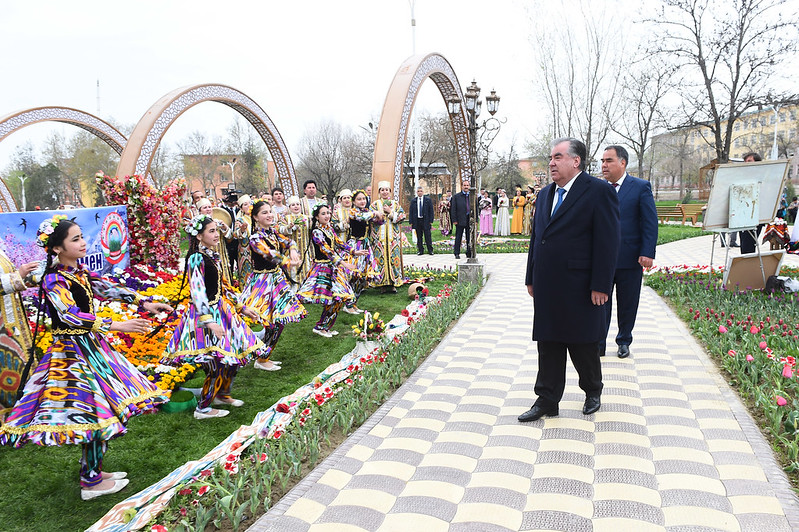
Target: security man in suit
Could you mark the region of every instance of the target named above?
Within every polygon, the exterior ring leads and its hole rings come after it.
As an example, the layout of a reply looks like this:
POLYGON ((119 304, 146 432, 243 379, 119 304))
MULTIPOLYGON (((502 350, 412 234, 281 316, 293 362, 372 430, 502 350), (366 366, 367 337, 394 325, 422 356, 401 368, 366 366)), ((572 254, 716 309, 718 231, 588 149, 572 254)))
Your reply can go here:
POLYGON ((434 217, 434 211, 431 199, 425 195, 422 186, 418 186, 416 192, 416 197, 411 200, 410 205, 410 214, 409 218, 410 224, 417 236, 417 243, 418 255, 423 255, 423 236, 425 238, 427 251, 431 256, 433 253, 431 231, 432 224, 434 217))
POLYGON ((470 244, 470 219, 475 215, 471 211, 472 206, 470 200, 470 183, 468 179, 462 180, 462 192, 452 195, 450 210, 451 220, 455 224, 456 230, 454 248, 454 254, 456 259, 460 259, 461 242, 464 232, 466 240, 466 251, 467 255, 471 255, 470 244))
MULTIPOLYGON (((630 354, 629 347, 633 340, 632 331, 636 319, 640 296, 643 270, 652 266, 655 253, 658 231, 658 219, 650 182, 627 174, 628 152, 623 146, 611 145, 606 148, 601 159, 603 176, 616 190, 619 202, 621 239, 613 283, 616 289, 618 332, 616 336, 617 354, 618 358, 627 358, 630 354)), ((604 356, 606 348, 606 339, 611 319, 613 286, 610 301, 605 305, 607 322, 606 332, 599 345, 599 355, 604 356)))
POLYGON ((617 195, 609 183, 586 174, 586 146, 575 138, 561 138, 552 142, 549 169, 553 182, 538 194, 529 248, 525 283, 529 294, 534 300, 533 340, 537 340, 538 372, 534 390, 538 397, 530 409, 517 418, 522 422, 539 420, 542 416, 558 416, 560 403, 565 387, 567 350, 579 376, 579 387, 587 394, 582 411, 587 416, 600 409, 600 397, 603 385, 600 360, 597 350, 598 344, 606 332, 605 304, 611 291, 619 244, 619 212, 617 195))

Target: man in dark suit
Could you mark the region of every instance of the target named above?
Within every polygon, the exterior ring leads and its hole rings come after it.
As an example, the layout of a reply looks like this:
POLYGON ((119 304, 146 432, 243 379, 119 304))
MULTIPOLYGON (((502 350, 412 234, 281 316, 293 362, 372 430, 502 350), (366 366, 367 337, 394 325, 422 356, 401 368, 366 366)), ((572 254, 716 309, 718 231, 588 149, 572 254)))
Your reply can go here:
POLYGON ((433 256, 431 228, 434 217, 434 211, 432 202, 430 198, 424 195, 423 187, 419 186, 416 191, 416 197, 411 200, 409 220, 411 226, 415 232, 417 237, 417 243, 418 255, 423 255, 423 236, 425 240, 428 253, 433 256))
POLYGON ((586 416, 600 409, 600 397, 603 385, 600 360, 596 347, 606 331, 604 306, 610 294, 619 246, 619 213, 617 196, 610 184, 586 174, 586 147, 580 140, 562 137, 552 143, 549 167, 553 182, 541 191, 537 199, 528 255, 528 263, 525 282, 529 294, 534 300, 533 340, 537 340, 538 360, 538 373, 535 385, 536 400, 531 409, 519 416, 519 421, 534 421, 545 415, 556 417, 565 386, 567 350, 579 376, 579 387, 587 394, 582 410, 586 416))
POLYGON ((466 251, 467 255, 471 255, 470 244, 470 220, 474 214, 471 211, 472 207, 470 199, 470 183, 468 179, 462 180, 462 191, 452 197, 450 209, 451 221, 456 225, 456 230, 454 248, 454 254, 456 259, 460 259, 461 240, 465 232, 466 242, 466 251))
MULTIPOLYGON (((606 148, 601 159, 603 176, 616 190, 619 202, 621 240, 613 282, 616 289, 618 332, 616 339, 618 358, 627 358, 630 354, 629 347, 633 340, 632 331, 636 319, 639 302, 643 270, 652 266, 655 253, 658 231, 658 219, 650 183, 627 174, 628 152, 621 146, 613 145, 606 148)), ((607 334, 611 320, 613 287, 611 287, 610 299, 605 306, 607 327, 598 349, 600 357, 605 355, 607 334)))

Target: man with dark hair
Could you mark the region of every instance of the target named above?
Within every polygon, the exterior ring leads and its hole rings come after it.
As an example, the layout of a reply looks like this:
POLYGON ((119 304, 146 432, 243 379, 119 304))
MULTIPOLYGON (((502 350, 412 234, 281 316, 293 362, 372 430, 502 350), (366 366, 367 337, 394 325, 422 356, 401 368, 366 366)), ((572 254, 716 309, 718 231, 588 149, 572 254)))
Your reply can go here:
POLYGON ((618 332, 616 336, 617 354, 618 358, 627 358, 630 354, 629 346, 632 342, 632 330, 636 319, 640 296, 643 268, 651 267, 654 259, 658 230, 658 220, 650 182, 631 176, 627 173, 628 153, 622 146, 612 145, 606 148, 601 159, 603 176, 614 188, 618 195, 620 218, 620 231, 621 237, 616 267, 609 300, 605 306, 606 314, 606 325, 605 334, 599 344, 598 351, 599 356, 605 356, 606 339, 611 319, 612 307, 613 284, 616 290, 618 332))
POLYGON ((529 294, 534 298, 533 340, 537 341, 538 371, 534 392, 538 397, 531 409, 517 417, 522 422, 539 420, 542 416, 557 416, 565 387, 567 350, 579 376, 579 385, 586 395, 582 414, 589 415, 600 409, 600 397, 603 385, 600 360, 597 349, 598 343, 606 333, 605 305, 611 292, 620 239, 618 197, 609 183, 586 174, 586 147, 580 140, 562 137, 552 142, 549 169, 553 183, 544 188, 538 196, 531 234, 525 283, 529 294))
POLYGON ((744 153, 743 158, 744 162, 748 163, 751 162, 761 162, 762 160, 762 156, 756 152, 749 152, 745 154, 744 153))
POLYGON ((302 213, 311 217, 314 206, 321 201, 316 198, 317 190, 317 185, 314 179, 308 179, 303 184, 303 188, 304 196, 301 200, 302 213))
POLYGON ((434 217, 434 211, 432 202, 430 198, 424 194, 423 186, 417 186, 416 197, 411 200, 409 212, 409 222, 417 237, 417 243, 418 255, 424 255, 424 250, 423 240, 426 241, 427 252, 431 255, 433 254, 431 231, 432 224, 434 217))
MULTIPOLYGON (((760 236, 761 231, 764 225, 760 223, 754 231, 754 236, 751 231, 740 231, 740 249, 742 254, 756 253, 756 241, 760 236)), ((743 159, 745 163, 758 162, 762 161, 762 156, 756 152, 749 152, 743 155, 743 159)))
POLYGON ((454 247, 454 254, 456 259, 460 259, 461 242, 464 234, 466 239, 466 251, 467 255, 471 255, 470 240, 471 225, 470 220, 475 214, 471 212, 470 191, 470 183, 468 179, 462 179, 462 192, 452 195, 450 210, 451 221, 456 225, 456 231, 454 247))

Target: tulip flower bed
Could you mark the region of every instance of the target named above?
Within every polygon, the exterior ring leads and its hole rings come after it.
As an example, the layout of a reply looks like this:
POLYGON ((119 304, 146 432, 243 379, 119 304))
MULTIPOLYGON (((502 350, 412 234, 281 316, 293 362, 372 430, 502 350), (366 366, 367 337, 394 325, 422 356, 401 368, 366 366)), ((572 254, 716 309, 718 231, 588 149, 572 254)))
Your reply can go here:
MULTIPOLYGON (((728 374, 730 383, 739 393, 771 441, 794 485, 799 479, 799 379, 795 362, 799 356, 799 297, 795 294, 767 294, 760 291, 728 291, 723 288, 718 272, 682 270, 678 271, 665 269, 648 277, 646 283, 670 301, 671 305, 712 357, 728 374)), ((798 276, 799 271, 782 268, 781 275, 798 276)))

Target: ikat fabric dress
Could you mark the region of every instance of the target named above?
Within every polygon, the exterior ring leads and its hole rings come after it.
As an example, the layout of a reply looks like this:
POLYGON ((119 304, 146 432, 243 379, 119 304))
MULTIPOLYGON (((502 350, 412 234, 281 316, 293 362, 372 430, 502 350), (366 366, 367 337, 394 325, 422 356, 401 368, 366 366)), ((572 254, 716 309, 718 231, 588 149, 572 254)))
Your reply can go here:
POLYGON ((298 298, 302 303, 312 303, 330 305, 338 301, 348 301, 354 299, 355 295, 351 286, 348 281, 348 272, 338 265, 346 259, 341 255, 351 253, 350 247, 338 237, 330 225, 318 227, 311 232, 312 246, 315 256, 315 261, 308 276, 296 293, 298 298))
POLYGON ((373 202, 370 208, 374 211, 384 212, 384 206, 388 206, 390 210, 389 214, 385 215, 383 224, 373 226, 372 245, 381 275, 381 279, 373 284, 373 286, 390 286, 399 287, 404 283, 403 274, 402 239, 400 215, 405 213, 398 201, 380 199, 373 202))

